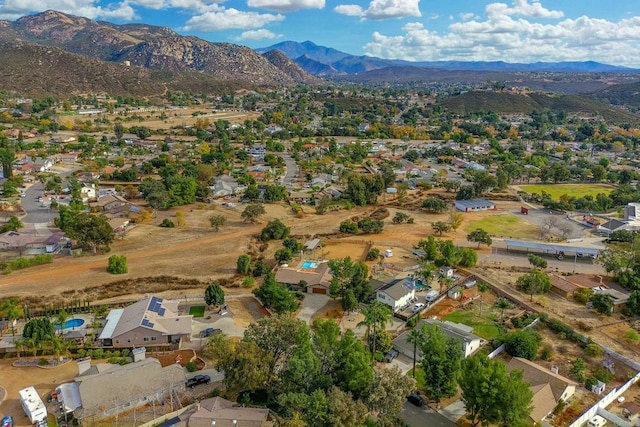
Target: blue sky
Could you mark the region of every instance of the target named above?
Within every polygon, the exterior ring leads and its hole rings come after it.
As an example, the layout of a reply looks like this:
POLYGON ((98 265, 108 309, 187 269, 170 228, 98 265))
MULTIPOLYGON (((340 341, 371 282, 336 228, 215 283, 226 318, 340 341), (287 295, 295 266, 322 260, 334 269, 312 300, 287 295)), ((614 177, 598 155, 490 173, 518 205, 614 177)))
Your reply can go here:
POLYGON ((594 61, 640 68, 640 2, 635 0, 358 0, 30 0, 0 0, 0 19, 14 20, 25 15, 52 9, 89 18, 119 23, 144 23, 169 27, 184 35, 194 35, 210 41, 235 43, 253 48, 264 47, 286 40, 302 42, 308 40, 352 54, 418 61, 445 60, 500 60, 508 62, 594 61))

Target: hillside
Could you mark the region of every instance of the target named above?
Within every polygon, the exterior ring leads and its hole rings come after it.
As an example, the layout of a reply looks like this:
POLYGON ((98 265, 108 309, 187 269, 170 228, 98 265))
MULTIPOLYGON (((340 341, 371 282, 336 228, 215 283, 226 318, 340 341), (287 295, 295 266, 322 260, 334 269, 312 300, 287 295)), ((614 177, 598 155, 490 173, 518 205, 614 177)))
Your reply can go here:
POLYGON ((444 97, 439 103, 454 112, 465 114, 478 111, 495 111, 501 113, 529 113, 535 110, 547 109, 558 110, 564 110, 575 113, 597 114, 614 123, 640 123, 638 117, 624 110, 606 105, 584 95, 549 95, 538 93, 519 94, 500 91, 469 91, 459 95, 444 97))
MULTIPOLYGON (((214 78, 234 82, 255 85, 282 85, 302 83, 310 84, 319 81, 301 69, 294 71, 291 67, 297 67, 293 62, 286 63, 286 70, 282 70, 252 49, 228 43, 213 43, 196 37, 182 36, 168 28, 139 24, 118 25, 70 15, 50 10, 38 14, 23 17, 14 22, 1 21, 0 37, 8 47, 21 40, 42 46, 56 47, 68 52, 86 56, 88 58, 112 62, 125 62, 147 68, 173 72, 202 72, 214 78)), ((3 62, 13 62, 13 58, 3 56, 3 62)), ((106 75, 97 79, 109 79, 106 75)), ((64 78, 64 73, 57 76, 64 78)), ((21 76, 15 76, 19 81, 21 76)))
POLYGON ((12 59, 0 61, 0 78, 3 83, 3 89, 18 92, 28 96, 63 95, 90 93, 107 93, 115 95, 140 96, 157 96, 168 90, 190 91, 194 92, 206 90, 213 92, 240 86, 232 82, 225 82, 203 73, 195 72, 184 72, 180 73, 160 71, 133 66, 127 67, 120 64, 111 63, 67 52, 61 49, 26 43, 7 43, 0 40, 0 57, 12 59))

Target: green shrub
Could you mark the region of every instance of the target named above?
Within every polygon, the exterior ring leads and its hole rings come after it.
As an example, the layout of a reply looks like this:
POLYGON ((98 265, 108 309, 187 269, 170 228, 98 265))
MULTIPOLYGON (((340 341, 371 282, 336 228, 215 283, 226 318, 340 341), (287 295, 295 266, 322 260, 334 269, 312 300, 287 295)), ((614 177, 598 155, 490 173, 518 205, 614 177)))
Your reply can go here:
POLYGON ((87 350, 81 348, 77 351, 77 355, 79 358, 83 358, 86 357, 87 351, 87 350))
POLYGON ((128 272, 127 261, 126 256, 113 255, 108 258, 108 263, 107 272, 114 274, 124 274, 128 272))
POLYGON ((197 370, 197 366, 195 362, 188 362, 185 366, 188 372, 193 372, 197 370))
POLYGON ((598 380, 604 383, 609 383, 613 378, 613 374, 607 369, 603 367, 599 367, 594 373, 593 376, 598 380))
POLYGON ((544 346, 541 352, 540 358, 543 360, 548 361, 552 359, 553 353, 553 352, 550 346, 544 346))
POLYGON ((47 359, 45 358, 40 358, 39 362, 39 366, 47 366, 49 363, 47 359))
POLYGON ((242 287, 247 288, 252 288, 255 284, 255 279, 252 277, 245 277, 242 282, 242 287))
POLYGON ((588 355, 592 357, 595 357, 600 356, 604 354, 604 352, 603 348, 598 345, 594 343, 591 343, 586 346, 584 352, 588 355))
POLYGON ((160 224, 159 226, 161 227, 168 228, 174 228, 175 226, 174 222, 171 220, 167 218, 165 218, 160 224))

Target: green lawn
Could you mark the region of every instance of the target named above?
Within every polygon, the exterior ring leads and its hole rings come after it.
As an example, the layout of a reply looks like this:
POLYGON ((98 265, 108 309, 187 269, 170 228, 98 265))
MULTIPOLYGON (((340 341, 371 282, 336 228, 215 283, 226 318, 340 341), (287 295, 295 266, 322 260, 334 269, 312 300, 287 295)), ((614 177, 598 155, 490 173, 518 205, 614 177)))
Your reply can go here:
POLYGON ((469 233, 479 228, 483 229, 492 236, 525 239, 533 239, 537 237, 539 233, 538 227, 517 216, 509 214, 501 214, 487 217, 469 222, 464 228, 465 233, 469 233))
POLYGON ((200 317, 204 317, 205 310, 206 306, 191 306, 189 310, 189 314, 196 318, 200 317))
POLYGON ((598 193, 608 194, 612 192, 614 188, 612 186, 605 184, 597 184, 554 184, 532 185, 520 185, 517 187, 521 190, 531 194, 535 193, 541 195, 543 190, 550 195, 554 200, 558 200, 561 196, 566 195, 579 198, 588 195, 595 197, 598 193))
POLYGON ((494 323, 495 318, 491 311, 491 307, 485 304, 484 312, 482 316, 479 316, 475 309, 456 311, 444 317, 443 320, 448 320, 452 322, 464 324, 474 328, 473 333, 487 340, 490 340, 499 336, 499 327, 494 323))

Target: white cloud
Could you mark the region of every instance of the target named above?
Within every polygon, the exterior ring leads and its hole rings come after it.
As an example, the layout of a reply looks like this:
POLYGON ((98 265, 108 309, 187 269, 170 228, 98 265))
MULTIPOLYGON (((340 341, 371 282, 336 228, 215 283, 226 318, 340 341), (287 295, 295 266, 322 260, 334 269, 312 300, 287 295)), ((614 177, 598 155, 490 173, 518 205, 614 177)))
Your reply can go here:
POLYGON ((419 0, 372 0, 365 11, 360 6, 354 5, 338 5, 333 11, 350 16, 358 16, 364 19, 373 20, 377 20, 408 17, 418 17, 422 16, 419 7, 419 0), (361 11, 356 15, 357 10, 361 11))
POLYGON ((388 36, 376 31, 365 48, 366 54, 380 57, 420 61, 441 60, 502 60, 510 62, 561 61, 577 61, 594 60, 599 62, 640 67, 640 15, 615 21, 584 16, 574 19, 566 19, 544 24, 536 21, 540 17, 555 18, 562 15, 562 11, 549 11, 536 1, 516 0, 513 7, 497 7, 498 2, 488 6, 484 17, 475 17, 471 20, 451 23, 445 33, 439 33, 425 27, 425 23, 416 22, 407 24, 402 28, 403 35, 388 36))
POLYGON ((349 16, 357 16, 359 17, 363 15, 363 10, 359 5, 349 4, 350 5, 344 4, 346 5, 339 5, 334 8, 334 11, 340 14, 341 14, 349 16))
POLYGON ((562 18, 565 14, 561 11, 555 11, 544 8, 539 1, 533 0, 532 3, 528 3, 528 0, 513 0, 514 7, 510 7, 506 4, 502 3, 492 3, 487 5, 485 9, 486 14, 490 19, 495 18, 500 18, 504 16, 518 15, 522 16, 540 18, 562 18))
POLYGON ((254 8, 259 8, 281 12, 289 12, 307 9, 323 9, 325 6, 325 0, 247 0, 247 6, 254 8))
POLYGON ((271 40, 283 37, 282 35, 276 34, 266 29, 260 29, 258 30, 251 30, 243 32, 240 36, 235 39, 238 41, 244 41, 248 40, 252 41, 265 40, 271 40))
POLYGON ((185 31, 195 31, 208 32, 235 29, 252 29, 259 28, 271 23, 285 20, 284 15, 262 14, 255 12, 248 12, 242 11, 232 8, 217 7, 216 10, 210 11, 200 15, 191 17, 181 29, 185 31))
POLYGON ((109 18, 126 20, 130 20, 136 17, 135 12, 127 0, 119 3, 110 3, 105 7, 100 6, 97 0, 32 0, 28 1, 22 0, 5 0, 0 2, 0 19, 14 20, 26 15, 36 12, 42 12, 50 9, 73 15, 86 17, 91 19, 102 18, 109 18))
POLYGON ((458 16, 464 21, 467 21, 475 17, 475 14, 473 13, 462 13, 458 16))
POLYGON ((225 0, 129 0, 131 3, 150 9, 158 10, 170 8, 176 8, 191 11, 205 12, 213 8, 218 4, 223 2, 225 0))

